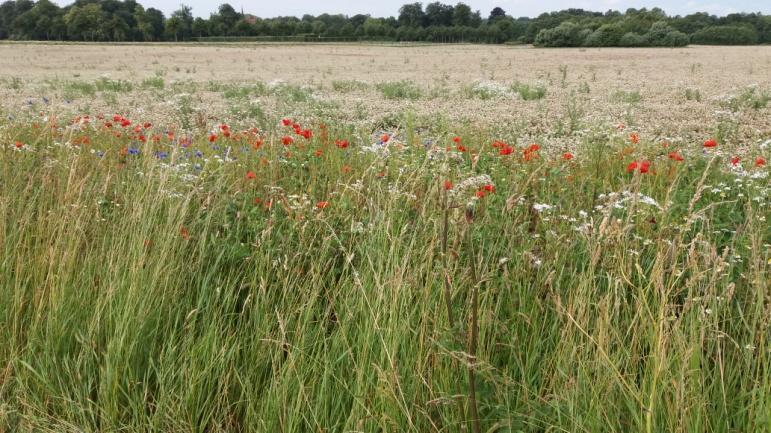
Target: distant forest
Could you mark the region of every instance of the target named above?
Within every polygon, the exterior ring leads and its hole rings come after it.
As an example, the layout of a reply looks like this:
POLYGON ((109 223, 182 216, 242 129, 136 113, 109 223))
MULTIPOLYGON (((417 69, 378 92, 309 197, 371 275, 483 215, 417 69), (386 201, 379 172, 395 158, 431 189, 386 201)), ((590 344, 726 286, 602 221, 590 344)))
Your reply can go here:
POLYGON ((682 46, 690 44, 744 45, 771 43, 771 16, 758 13, 731 14, 720 17, 698 12, 685 16, 669 16, 660 8, 600 12, 572 9, 542 14, 535 18, 515 17, 516 11, 506 11, 498 6, 485 15, 463 3, 452 5, 435 2, 427 4, 412 3, 402 6, 397 17, 379 18, 361 14, 351 16, 324 14, 315 16, 263 18, 236 10, 226 2, 207 18, 194 17, 190 7, 182 5, 167 18, 159 9, 145 7, 133 0, 78 0, 68 6, 60 7, 48 0, 14 0, 0 4, 0 39, 23 40, 96 41, 120 42, 127 41, 376 41, 418 41, 448 43, 520 43, 546 47, 662 46, 682 46))

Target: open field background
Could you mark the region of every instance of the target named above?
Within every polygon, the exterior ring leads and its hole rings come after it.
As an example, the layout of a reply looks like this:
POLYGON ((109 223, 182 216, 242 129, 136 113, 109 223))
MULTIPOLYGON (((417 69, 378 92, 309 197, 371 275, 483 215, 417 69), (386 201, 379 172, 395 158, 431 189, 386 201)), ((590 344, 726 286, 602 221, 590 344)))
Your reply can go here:
POLYGON ((538 49, 505 46, 0 44, 0 432, 605 432, 750 433, 771 431, 771 252, 769 160, 771 152, 771 47, 692 47, 680 49, 538 49))

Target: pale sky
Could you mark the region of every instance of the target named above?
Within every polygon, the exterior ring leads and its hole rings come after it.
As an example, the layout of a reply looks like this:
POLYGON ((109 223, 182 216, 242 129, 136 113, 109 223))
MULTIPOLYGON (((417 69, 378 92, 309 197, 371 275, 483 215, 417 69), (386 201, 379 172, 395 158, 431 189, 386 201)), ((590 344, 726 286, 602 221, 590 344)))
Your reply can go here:
MULTIPOLYGON (((628 8, 659 7, 670 15, 684 15, 695 12, 706 12, 717 15, 723 15, 739 12, 760 12, 771 15, 771 0, 661 0, 655 1, 641 0, 466 0, 473 10, 479 10, 484 18, 493 7, 500 6, 510 15, 515 17, 524 16, 534 17, 544 12, 549 12, 569 8, 582 8, 588 10, 605 12, 608 8, 623 11, 628 8)), ((162 11, 167 17, 183 3, 193 7, 193 15, 207 17, 222 3, 228 2, 237 10, 263 17, 270 17, 290 15, 299 17, 306 13, 317 15, 324 13, 354 15, 360 13, 377 17, 396 16, 401 5, 414 2, 416 0, 381 0, 370 2, 358 0, 282 0, 278 1, 252 0, 138 0, 144 7, 153 7, 162 11)), ((444 0, 443 3, 455 4, 458 0, 444 0)), ((69 1, 59 0, 58 4, 69 4, 69 1)), ((422 1, 424 6, 432 1, 422 1)))

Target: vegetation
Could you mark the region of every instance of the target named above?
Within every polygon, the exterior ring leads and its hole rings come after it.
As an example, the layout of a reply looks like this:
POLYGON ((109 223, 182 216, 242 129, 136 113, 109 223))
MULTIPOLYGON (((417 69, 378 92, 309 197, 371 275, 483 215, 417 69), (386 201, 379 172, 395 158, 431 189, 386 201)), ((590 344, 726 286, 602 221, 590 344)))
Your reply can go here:
POLYGON ((403 41, 500 43, 510 42, 529 43, 547 47, 574 46, 681 46, 689 43, 729 45, 771 43, 771 16, 754 13, 731 14, 721 17, 701 13, 670 17, 658 8, 629 9, 624 12, 610 10, 604 13, 574 9, 542 14, 536 18, 516 17, 498 7, 494 8, 486 18, 462 2, 453 6, 434 1, 425 7, 420 3, 406 4, 400 8, 398 16, 381 18, 360 14, 352 16, 324 14, 317 16, 262 18, 236 11, 230 4, 224 3, 208 18, 194 17, 191 7, 183 5, 168 18, 155 8, 145 8, 134 0, 79 0, 65 7, 60 7, 49 0, 8 0, 0 5, 0 39, 31 40, 115 41, 264 40, 337 41, 370 40, 403 41))

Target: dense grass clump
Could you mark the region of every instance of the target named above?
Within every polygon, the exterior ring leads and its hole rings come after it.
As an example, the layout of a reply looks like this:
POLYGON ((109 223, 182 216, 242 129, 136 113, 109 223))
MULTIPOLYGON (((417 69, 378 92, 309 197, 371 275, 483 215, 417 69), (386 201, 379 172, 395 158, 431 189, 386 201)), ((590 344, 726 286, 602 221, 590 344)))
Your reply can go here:
POLYGON ((5 431, 325 431, 404 432, 504 431, 519 432, 761 432, 771 428, 771 380, 768 175, 762 145, 741 149, 741 161, 731 161, 720 143, 670 143, 666 148, 618 128, 597 126, 571 147, 508 143, 494 132, 475 129, 428 131, 404 123, 388 131, 373 131, 327 119, 266 121, 261 129, 215 124, 185 131, 147 119, 106 118, 16 119, 0 131, 0 428, 5 431))

